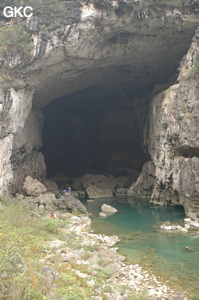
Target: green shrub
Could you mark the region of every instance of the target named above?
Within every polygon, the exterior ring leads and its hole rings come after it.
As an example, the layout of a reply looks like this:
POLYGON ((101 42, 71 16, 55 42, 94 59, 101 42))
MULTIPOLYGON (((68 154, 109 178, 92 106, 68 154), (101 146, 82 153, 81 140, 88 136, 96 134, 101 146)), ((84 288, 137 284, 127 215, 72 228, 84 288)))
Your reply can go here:
POLYGON ((84 214, 75 208, 72 210, 72 214, 76 216, 80 217, 84 214))
POLYGON ((10 51, 19 53, 25 55, 29 54, 31 49, 30 35, 28 33, 25 29, 25 28, 22 24, 18 23, 18 24, 9 25, 9 26, 0 27, 0 46, 1 44, 0 50, 0 54, 10 52, 10 51))
POLYGON ((186 77, 185 75, 185 79, 189 80, 192 79, 192 78, 197 80, 198 82, 199 78, 199 62, 195 62, 192 67, 189 68, 186 77))
POLYGON ((58 224, 58 223, 57 219, 53 219, 49 218, 50 219, 45 220, 45 226, 46 230, 52 233, 53 233, 57 232, 58 224))
POLYGON ((33 9, 33 15, 35 16, 39 16, 50 19, 51 18, 56 17, 60 17, 64 15, 64 13, 63 6, 59 5, 60 0, 44 0, 40 1, 30 0, 14 0, 15 5, 18 6, 31 6, 33 9))

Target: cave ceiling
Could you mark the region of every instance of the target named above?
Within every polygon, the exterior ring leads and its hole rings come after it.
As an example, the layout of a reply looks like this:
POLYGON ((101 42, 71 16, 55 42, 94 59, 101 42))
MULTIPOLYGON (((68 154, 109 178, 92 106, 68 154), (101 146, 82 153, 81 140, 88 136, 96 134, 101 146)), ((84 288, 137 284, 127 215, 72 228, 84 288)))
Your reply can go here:
MULTIPOLYGON (((56 98, 94 86, 104 90, 117 89, 129 90, 132 95, 152 90, 154 85, 164 83, 171 79, 176 80, 181 59, 188 49, 198 23, 198 17, 194 15, 187 16, 187 11, 175 10, 169 8, 165 8, 163 17, 157 8, 145 16, 138 18, 127 10, 120 16, 110 15, 99 20, 99 11, 94 11, 90 18, 84 18, 75 26, 70 26, 70 31, 67 37, 67 41, 59 41, 50 46, 48 42, 45 46, 45 54, 27 69, 27 84, 34 85, 35 91, 33 102, 33 108, 40 109, 56 98)), ((55 36, 51 36, 51 44, 53 39, 55 40, 55 36)), ((56 29, 53 34, 56 35, 56 29)))

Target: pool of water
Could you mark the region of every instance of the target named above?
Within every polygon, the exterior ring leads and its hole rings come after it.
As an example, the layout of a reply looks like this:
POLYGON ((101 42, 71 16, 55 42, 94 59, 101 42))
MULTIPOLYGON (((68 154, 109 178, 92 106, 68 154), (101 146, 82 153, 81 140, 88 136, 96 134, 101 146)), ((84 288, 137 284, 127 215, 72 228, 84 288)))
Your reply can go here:
POLYGON ((126 256, 129 263, 139 264, 151 270, 158 276, 167 283, 169 287, 188 291, 188 295, 199 295, 199 251, 193 252, 187 251, 184 247, 189 246, 199 249, 199 235, 197 232, 187 233, 178 233, 160 232, 159 228, 161 223, 168 220, 183 225, 183 220, 185 216, 183 208, 179 207, 161 207, 152 205, 145 201, 141 200, 131 200, 131 205, 126 201, 118 199, 97 199, 91 203, 87 203, 87 208, 92 214, 92 227, 95 232, 110 235, 117 234, 122 241, 117 245, 120 253, 126 256), (104 203, 110 204, 117 208, 119 212, 106 218, 99 218, 100 207, 104 203))

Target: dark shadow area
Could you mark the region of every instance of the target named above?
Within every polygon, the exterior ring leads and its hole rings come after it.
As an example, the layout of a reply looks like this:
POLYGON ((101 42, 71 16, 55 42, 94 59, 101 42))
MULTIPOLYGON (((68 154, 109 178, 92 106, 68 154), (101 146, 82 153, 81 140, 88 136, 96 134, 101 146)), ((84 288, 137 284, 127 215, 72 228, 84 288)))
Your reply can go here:
POLYGON ((176 156, 182 156, 187 158, 198 157, 199 157, 199 147, 195 147, 185 146, 183 147, 177 148, 175 152, 176 156))
POLYGON ((75 176, 84 174, 89 172, 94 174, 101 173, 109 173, 115 175, 130 175, 132 170, 141 171, 143 165, 149 158, 147 150, 143 143, 144 138, 143 134, 146 123, 147 114, 149 107, 149 100, 147 96, 143 97, 134 97, 125 90, 125 95, 123 90, 119 88, 112 89, 104 89, 98 85, 84 90, 68 95, 55 100, 42 109, 45 116, 43 132, 43 155, 44 153, 47 169, 47 176, 49 177, 59 172, 63 172, 70 176, 75 176))

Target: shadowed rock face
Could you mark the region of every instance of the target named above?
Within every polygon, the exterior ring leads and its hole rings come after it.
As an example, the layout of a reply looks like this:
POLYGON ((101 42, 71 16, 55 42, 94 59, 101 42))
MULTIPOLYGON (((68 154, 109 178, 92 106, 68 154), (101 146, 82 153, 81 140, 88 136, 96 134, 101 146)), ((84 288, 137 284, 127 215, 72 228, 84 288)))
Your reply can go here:
MULTIPOLYGON (((185 197, 197 199, 196 178, 192 194, 186 192, 185 183, 181 184, 182 172, 180 173, 181 166, 189 166, 187 162, 176 157, 194 158, 198 148, 197 141, 193 144, 193 137, 183 142, 186 135, 195 136, 198 118, 187 115, 195 108, 197 82, 193 80, 185 85, 183 79, 187 75, 188 69, 193 67, 197 59, 196 51, 192 48, 181 65, 182 69, 175 92, 170 90, 168 99, 163 92, 175 82, 182 57, 186 54, 198 24, 198 1, 146 1, 136 0, 78 1, 63 1, 55 8, 49 7, 50 12, 55 9, 54 16, 51 21, 49 17, 41 12, 40 2, 35 3, 38 15, 24 21, 31 35, 33 48, 29 58, 22 57, 18 52, 4 57, 4 65, 13 68, 15 80, 11 89, 1 91, 0 111, 1 115, 0 140, 1 154, 0 183, 1 193, 19 191, 24 179, 28 175, 38 179, 46 176, 43 153, 46 157, 47 171, 52 174, 61 169, 65 171, 74 169, 89 170, 121 168, 128 168, 140 171, 145 162, 152 158, 155 168, 155 182, 152 197, 159 197, 162 187, 167 187, 175 193, 183 196, 177 203, 187 203, 185 197), (183 121, 181 128, 177 125, 186 118, 187 122, 183 121), (44 120, 43 141, 41 134, 44 120), (151 96, 152 89, 156 95, 151 96), (173 101, 171 106, 169 99, 173 101)), ((6 21, 1 17, 1 21, 3 25, 6 21)), ((197 163, 193 160, 194 168, 197 163)), ((195 171, 194 179, 198 176, 195 171)))
MULTIPOLYGON (((29 84, 35 83, 35 93, 32 104, 36 108, 40 108, 56 98, 68 94, 96 85, 101 89, 115 89, 115 87, 128 91, 135 95, 144 91, 151 90, 155 84, 163 83, 176 76, 176 71, 182 57, 187 51, 196 28, 197 10, 194 3, 190 1, 185 5, 180 1, 159 1, 151 3, 151 1, 104 1, 102 5, 96 1, 87 1, 89 5, 84 4, 81 9, 81 19, 74 24, 63 26, 53 30, 44 45, 36 36, 35 41, 36 46, 35 53, 41 53, 45 50, 45 54, 31 66, 28 78, 29 84)), ((34 20, 28 26, 33 26, 34 20)), ((71 11, 76 10, 75 6, 71 11)))

